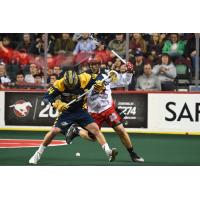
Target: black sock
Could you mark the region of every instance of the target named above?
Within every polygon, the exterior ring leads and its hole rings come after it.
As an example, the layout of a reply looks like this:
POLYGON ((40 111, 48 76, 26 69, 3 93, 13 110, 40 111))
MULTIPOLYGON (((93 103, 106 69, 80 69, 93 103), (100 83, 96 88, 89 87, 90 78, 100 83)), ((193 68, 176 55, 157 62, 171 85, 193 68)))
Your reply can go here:
POLYGON ((127 148, 128 152, 131 153, 133 152, 133 147, 129 148, 127 148))

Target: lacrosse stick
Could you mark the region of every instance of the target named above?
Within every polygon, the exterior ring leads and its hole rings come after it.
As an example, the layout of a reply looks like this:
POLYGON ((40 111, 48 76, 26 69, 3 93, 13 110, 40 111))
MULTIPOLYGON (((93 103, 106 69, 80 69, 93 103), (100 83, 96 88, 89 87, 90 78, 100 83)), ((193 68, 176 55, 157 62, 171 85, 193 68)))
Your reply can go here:
POLYGON ((127 64, 127 61, 125 60, 120 56, 113 50, 110 51, 117 57, 125 64, 127 64))
POLYGON ((127 68, 127 71, 131 73, 133 71, 134 67, 132 63, 128 62, 125 60, 113 50, 110 51, 125 64, 127 68))

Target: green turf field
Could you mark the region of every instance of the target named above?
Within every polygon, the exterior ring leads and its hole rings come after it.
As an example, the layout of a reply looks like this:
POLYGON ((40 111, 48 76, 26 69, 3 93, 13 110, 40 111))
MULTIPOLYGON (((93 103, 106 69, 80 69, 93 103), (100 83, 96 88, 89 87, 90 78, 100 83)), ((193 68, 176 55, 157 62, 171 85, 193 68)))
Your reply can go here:
MULTIPOLYGON (((47 166, 57 166, 66 165, 73 166, 141 166, 175 165, 200 165, 200 136, 176 135, 141 134, 130 134, 131 138, 135 145, 137 151, 145 160, 144 164, 133 163, 130 159, 128 154, 115 133, 105 133, 106 138, 111 147, 117 147, 119 154, 116 161, 112 163, 109 163, 105 154, 99 145, 95 142, 90 142, 77 137, 73 143, 74 144, 61 146, 49 147, 46 150, 38 165, 47 166), (80 152, 81 156, 79 157, 75 157, 75 152, 80 152)), ((12 166, 25 165, 29 165, 28 162, 29 158, 33 155, 37 148, 38 147, 32 147, 30 148, 22 148, 6 149, 0 148, 0 165, 12 166)), ((16 131, 0 131, 0 139, 43 139, 45 132, 16 131)), ((64 139, 63 135, 59 135, 56 139, 64 139)))

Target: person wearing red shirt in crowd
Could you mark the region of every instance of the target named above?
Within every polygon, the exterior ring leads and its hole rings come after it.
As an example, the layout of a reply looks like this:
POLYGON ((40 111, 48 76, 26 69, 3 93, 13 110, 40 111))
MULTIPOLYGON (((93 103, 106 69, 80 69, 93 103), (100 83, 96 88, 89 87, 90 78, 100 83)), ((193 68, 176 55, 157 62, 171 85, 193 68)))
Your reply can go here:
POLYGON ((141 33, 133 33, 132 35, 132 39, 130 41, 129 47, 130 51, 134 54, 137 50, 143 51, 141 52, 146 53, 147 49, 146 43, 144 39, 142 37, 141 33))
POLYGON ((13 52, 13 50, 6 45, 4 40, 4 42, 2 41, 0 41, 0 57, 4 62, 5 63, 9 63, 10 60, 12 56, 13 52))
POLYGON ((26 65, 30 63, 30 61, 34 59, 34 57, 28 54, 27 54, 25 49, 20 49, 20 51, 17 51, 10 48, 5 47, 3 44, 4 43, 0 41, 0 56, 3 60, 5 63, 9 63, 11 60, 15 60, 21 65, 26 65))
POLYGON ((101 60, 102 64, 107 64, 107 62, 111 61, 111 56, 109 51, 105 49, 105 43, 102 41, 101 40, 98 44, 97 49, 95 51, 95 58, 99 60, 101 60))

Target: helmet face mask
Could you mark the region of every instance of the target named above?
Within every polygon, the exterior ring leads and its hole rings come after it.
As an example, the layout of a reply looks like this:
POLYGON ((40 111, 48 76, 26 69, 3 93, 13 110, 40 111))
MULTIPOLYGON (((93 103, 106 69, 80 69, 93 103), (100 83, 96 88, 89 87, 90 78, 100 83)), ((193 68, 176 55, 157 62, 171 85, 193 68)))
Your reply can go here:
POLYGON ((76 72, 72 70, 67 70, 64 75, 64 81, 65 87, 71 90, 75 88, 78 84, 79 81, 78 76, 76 72))
POLYGON ((101 63, 101 61, 97 59, 94 59, 89 61, 89 66, 92 72, 92 73, 97 74, 98 74, 100 69, 101 63))
POLYGON ((97 74, 99 73, 100 68, 99 64, 90 64, 90 68, 92 72, 92 73, 97 74))

